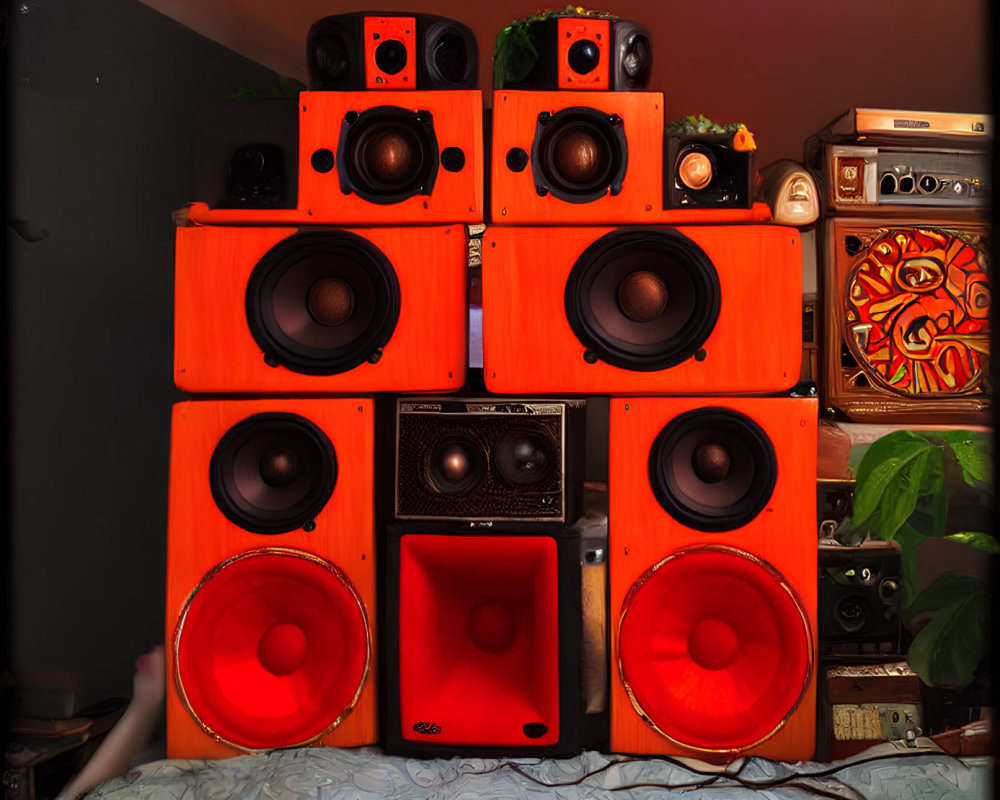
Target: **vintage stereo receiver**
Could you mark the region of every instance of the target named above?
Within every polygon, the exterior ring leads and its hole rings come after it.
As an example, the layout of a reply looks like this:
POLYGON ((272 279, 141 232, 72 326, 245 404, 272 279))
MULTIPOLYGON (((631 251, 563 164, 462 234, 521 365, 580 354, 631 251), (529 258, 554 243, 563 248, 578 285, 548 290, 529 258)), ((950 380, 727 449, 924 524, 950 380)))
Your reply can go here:
POLYGON ((806 161, 821 182, 827 214, 861 211, 914 212, 922 208, 973 209, 987 206, 991 195, 991 165, 992 119, 987 115, 855 108, 843 115, 806 141, 806 161))

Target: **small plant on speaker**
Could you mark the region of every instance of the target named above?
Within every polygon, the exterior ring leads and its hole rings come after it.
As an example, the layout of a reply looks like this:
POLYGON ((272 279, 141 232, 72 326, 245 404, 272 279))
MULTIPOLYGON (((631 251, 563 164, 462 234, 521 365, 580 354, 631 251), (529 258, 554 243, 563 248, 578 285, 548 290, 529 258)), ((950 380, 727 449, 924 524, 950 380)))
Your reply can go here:
POLYGON ((937 538, 993 555, 1000 553, 1000 543, 992 534, 978 528, 987 528, 992 497, 992 440, 988 434, 961 430, 920 433, 898 429, 874 442, 857 465, 852 529, 856 536, 870 535, 885 540, 894 540, 900 545, 903 577, 903 619, 915 634, 906 656, 912 668, 926 685, 960 690, 974 682, 986 656, 990 621, 989 586, 980 578, 954 571, 944 571, 929 581, 921 581, 916 548, 927 539, 937 538))

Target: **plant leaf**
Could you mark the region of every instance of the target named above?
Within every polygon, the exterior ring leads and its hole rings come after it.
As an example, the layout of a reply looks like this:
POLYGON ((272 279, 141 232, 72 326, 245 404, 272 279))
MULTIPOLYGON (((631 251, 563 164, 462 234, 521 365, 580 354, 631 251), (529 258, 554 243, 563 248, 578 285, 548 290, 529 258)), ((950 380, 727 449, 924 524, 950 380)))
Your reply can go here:
POLYGON ((1000 554, 1000 543, 996 538, 989 534, 982 532, 960 532, 945 536, 945 540, 961 542, 969 545, 977 549, 990 554, 1000 554))
POLYGON ((858 527, 868 525, 872 533, 879 538, 891 540, 901 526, 912 514, 920 497, 926 493, 926 487, 937 487, 943 470, 942 461, 943 450, 922 437, 909 431, 896 431, 872 443, 859 465, 855 491, 853 524, 858 527))
POLYGON ((894 539, 901 546, 901 569, 903 581, 903 608, 909 606, 916 596, 919 583, 919 570, 916 558, 916 549, 920 542, 928 537, 919 532, 911 525, 907 523, 901 526, 894 539))
POLYGON ((972 683, 975 671, 985 652, 988 610, 988 599, 985 587, 980 581, 946 572, 919 595, 914 605, 938 606, 936 612, 931 620, 915 637, 909 646, 907 660, 923 682, 930 686, 962 688, 972 683), (966 581, 957 579, 966 579, 976 585, 969 591, 957 591, 966 581))
POLYGON ((936 432, 934 436, 944 441, 951 449, 963 473, 963 478, 967 484, 973 485, 977 482, 990 483, 992 479, 992 443, 990 435, 984 433, 961 430, 936 432))
POLYGON ((924 613, 939 611, 957 600, 985 590, 984 584, 977 578, 950 571, 941 574, 919 594, 905 610, 906 616, 911 617, 924 613))

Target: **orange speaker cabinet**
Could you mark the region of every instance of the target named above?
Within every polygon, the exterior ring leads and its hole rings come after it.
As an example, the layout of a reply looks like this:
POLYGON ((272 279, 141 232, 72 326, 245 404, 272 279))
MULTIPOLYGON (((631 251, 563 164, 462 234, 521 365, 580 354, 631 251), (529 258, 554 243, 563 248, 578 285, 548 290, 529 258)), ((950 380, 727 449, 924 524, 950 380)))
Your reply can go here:
POLYGON ((495 225, 551 224, 684 223, 764 222, 770 220, 770 211, 764 203, 755 203, 749 208, 664 208, 663 161, 665 103, 663 93, 641 92, 557 91, 499 91, 494 94, 491 167, 491 223, 495 225))
POLYGON ((749 754, 782 760, 811 759, 815 740, 815 632, 817 628, 816 443, 818 403, 814 398, 620 398, 611 400, 609 442, 609 543, 611 643, 611 748, 613 752, 686 755, 717 762, 749 754))
POLYGON ((168 678, 167 709, 168 757, 223 758, 248 752, 313 743, 334 746, 369 745, 377 740, 375 653, 375 553, 373 511, 373 404, 369 398, 184 401, 173 410, 167 561, 166 633, 168 678))
POLYGON ((769 226, 722 226, 595 228, 489 228, 484 236, 482 253, 483 356, 484 378, 489 391, 498 393, 671 394, 775 392, 789 388, 799 379, 801 352, 801 239, 796 228, 769 226))
POLYGON ((837 217, 826 221, 823 264, 824 297, 823 398, 830 412, 838 411, 852 421, 986 424, 991 407, 987 376, 990 345, 990 294, 988 224, 955 217, 929 220, 837 217))
POLYGON ((295 209, 214 209, 201 202, 191 204, 188 217, 196 223, 223 225, 300 224, 369 224, 392 225, 469 222, 483 221, 484 159, 482 94, 471 90, 355 92, 321 91, 299 93, 298 175, 298 200, 295 209))
POLYGON ((466 282, 466 236, 462 226, 348 229, 246 228, 203 226, 177 228, 176 250, 175 331, 175 383, 189 392, 299 394, 393 391, 446 391, 461 388, 465 378, 467 327, 466 282))

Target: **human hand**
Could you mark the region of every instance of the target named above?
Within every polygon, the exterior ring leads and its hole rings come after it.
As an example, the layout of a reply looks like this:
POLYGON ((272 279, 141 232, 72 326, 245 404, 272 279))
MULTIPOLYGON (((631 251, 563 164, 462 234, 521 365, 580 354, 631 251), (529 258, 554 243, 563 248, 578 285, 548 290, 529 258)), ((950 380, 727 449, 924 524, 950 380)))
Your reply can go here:
POLYGON ((132 703, 150 708, 155 707, 162 703, 165 695, 165 651, 163 645, 157 645, 150 651, 139 657, 136 661, 136 670, 133 680, 133 692, 132 703))

